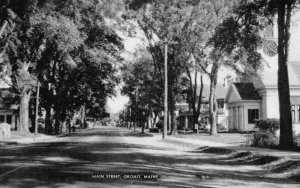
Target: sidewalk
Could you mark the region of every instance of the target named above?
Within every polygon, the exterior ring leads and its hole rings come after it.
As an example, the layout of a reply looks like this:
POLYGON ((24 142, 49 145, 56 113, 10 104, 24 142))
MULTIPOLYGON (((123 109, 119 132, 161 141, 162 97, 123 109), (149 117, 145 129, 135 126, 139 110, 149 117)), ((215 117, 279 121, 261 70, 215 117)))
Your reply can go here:
POLYGON ((12 136, 8 139, 3 141, 0 141, 0 147, 2 146, 11 145, 26 144, 30 144, 37 143, 43 141, 55 139, 57 139, 57 136, 56 136, 41 134, 35 135, 33 134, 29 136, 28 136, 10 135, 12 136))
POLYGON ((219 148, 233 152, 251 152, 253 155, 270 156, 281 158, 288 158, 294 160, 300 160, 300 152, 290 151, 285 151, 272 149, 262 148, 253 147, 237 144, 232 144, 216 142, 204 140, 200 138, 198 139, 178 138, 169 135, 165 141, 171 143, 177 144, 179 143, 187 145, 189 145, 192 147, 196 147, 200 148, 202 147, 219 148))
POLYGON ((28 144, 32 144, 41 142, 52 141, 58 141, 63 138, 65 137, 79 133, 82 131, 88 130, 90 129, 76 129, 76 130, 75 134, 74 132, 68 133, 70 132, 66 132, 56 135, 48 135, 39 133, 36 135, 33 133, 25 136, 16 134, 16 132, 12 132, 11 137, 8 139, 1 141, 0 139, 0 147, 3 146, 9 145, 28 144))

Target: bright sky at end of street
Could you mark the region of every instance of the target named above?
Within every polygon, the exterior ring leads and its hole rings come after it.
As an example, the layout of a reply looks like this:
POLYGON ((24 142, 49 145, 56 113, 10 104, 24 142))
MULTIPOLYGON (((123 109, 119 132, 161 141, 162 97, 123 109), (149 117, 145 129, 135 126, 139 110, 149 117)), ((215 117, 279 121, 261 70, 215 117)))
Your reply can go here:
POLYGON ((107 100, 106 108, 105 106, 107 112, 111 113, 112 114, 118 113, 118 112, 124 108, 124 105, 128 103, 129 99, 127 96, 122 96, 119 92, 118 95, 116 97, 110 98, 107 100))

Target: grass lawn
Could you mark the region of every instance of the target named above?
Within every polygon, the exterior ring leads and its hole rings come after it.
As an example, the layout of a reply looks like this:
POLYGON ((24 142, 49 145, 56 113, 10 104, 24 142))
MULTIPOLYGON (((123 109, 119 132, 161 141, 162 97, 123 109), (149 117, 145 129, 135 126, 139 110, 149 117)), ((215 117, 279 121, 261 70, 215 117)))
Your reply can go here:
POLYGON ((182 138, 194 139, 203 140, 221 143, 231 144, 246 145, 246 143, 247 137, 251 134, 233 133, 225 133, 227 132, 220 133, 217 135, 211 135, 208 133, 206 133, 200 132, 198 136, 197 133, 189 133, 187 134, 179 133, 173 137, 182 138))

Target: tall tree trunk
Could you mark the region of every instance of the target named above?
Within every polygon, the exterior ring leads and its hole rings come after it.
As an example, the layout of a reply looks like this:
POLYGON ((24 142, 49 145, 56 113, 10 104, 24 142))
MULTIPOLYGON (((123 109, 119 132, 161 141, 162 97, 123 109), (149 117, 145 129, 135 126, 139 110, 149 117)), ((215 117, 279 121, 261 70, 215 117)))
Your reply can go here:
POLYGON ((200 83, 201 83, 199 95, 198 100, 197 108, 195 113, 194 114, 194 121, 197 121, 197 123, 200 115, 200 111, 202 102, 203 88, 204 87, 203 80, 203 76, 201 75, 200 79, 200 83))
POLYGON ((45 108, 46 113, 45 120, 45 132, 46 134, 50 134, 52 133, 52 129, 51 116, 51 105, 49 104, 47 104, 45 108))
POLYGON ((145 128, 145 124, 143 120, 139 121, 141 122, 142 132, 143 135, 145 128))
POLYGON ((288 67, 287 63, 288 59, 289 41, 289 30, 290 26, 291 8, 291 2, 280 1, 278 7, 278 85, 279 101, 280 123, 280 146, 285 147, 291 147, 293 144, 292 121, 291 110, 290 95, 289 86, 288 67))
POLYGON ((32 103, 34 102, 29 100, 29 117, 31 124, 30 132, 34 133, 35 127, 36 126, 35 123, 36 111, 36 107, 35 103, 32 103))
POLYGON ((192 78, 189 70, 188 67, 186 68, 189 79, 189 92, 191 96, 189 97, 190 99, 189 104, 189 108, 192 109, 193 113, 193 124, 196 124, 198 121, 200 114, 200 109, 202 102, 203 84, 203 77, 201 72, 200 79, 200 84, 198 100, 197 99, 197 92, 198 88, 197 79, 198 72, 196 70, 195 73, 195 77, 194 81, 195 85, 193 86, 192 82, 192 78))
POLYGON ((176 131, 177 130, 176 117, 175 109, 173 109, 170 111, 171 115, 170 113, 171 117, 171 129, 170 134, 176 134, 175 130, 176 131))
POLYGON ((214 75, 210 77, 210 89, 209 104, 210 122, 211 126, 210 133, 212 135, 217 135, 217 111, 216 98, 215 96, 216 92, 217 78, 216 74, 212 74, 214 75))
POLYGON ((29 132, 29 103, 32 92, 33 91, 29 90, 25 87, 21 93, 20 100, 20 105, 19 116, 20 120, 19 123, 17 127, 17 131, 22 132, 29 132))
POLYGON ((80 110, 80 114, 81 118, 80 116, 81 120, 80 119, 81 122, 80 128, 81 126, 81 128, 85 128, 85 123, 86 111, 85 107, 86 109, 85 102, 84 105, 81 106, 80 110))
POLYGON ((129 109, 130 118, 129 129, 133 128, 132 127, 132 106, 130 106, 129 109))
POLYGON ((140 114, 140 119, 142 131, 142 135, 144 133, 145 127, 145 117, 144 119, 145 116, 143 110, 144 109, 142 105, 142 108, 140 114))
POLYGON ((170 92, 169 99, 169 114, 168 114, 170 117, 171 122, 170 123, 170 128, 169 130, 171 135, 172 135, 174 130, 175 130, 176 121, 175 104, 175 102, 176 104, 174 95, 173 88, 173 87, 170 88, 173 90, 168 91, 170 92))
POLYGON ((159 111, 155 110, 157 111, 154 111, 154 119, 152 123, 152 128, 154 128, 156 124, 157 119, 159 111))
POLYGON ((62 123, 61 117, 61 113, 62 112, 59 111, 55 112, 55 118, 54 129, 54 133, 57 134, 59 133, 60 127, 62 123))

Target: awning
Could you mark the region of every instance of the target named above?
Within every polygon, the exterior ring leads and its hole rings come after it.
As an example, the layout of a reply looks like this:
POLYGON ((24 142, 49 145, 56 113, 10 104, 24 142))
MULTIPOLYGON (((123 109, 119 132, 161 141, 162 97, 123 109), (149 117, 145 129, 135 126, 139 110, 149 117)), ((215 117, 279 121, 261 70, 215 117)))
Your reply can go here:
POLYGON ((290 101, 292 105, 300 105, 300 96, 290 96, 290 101))

